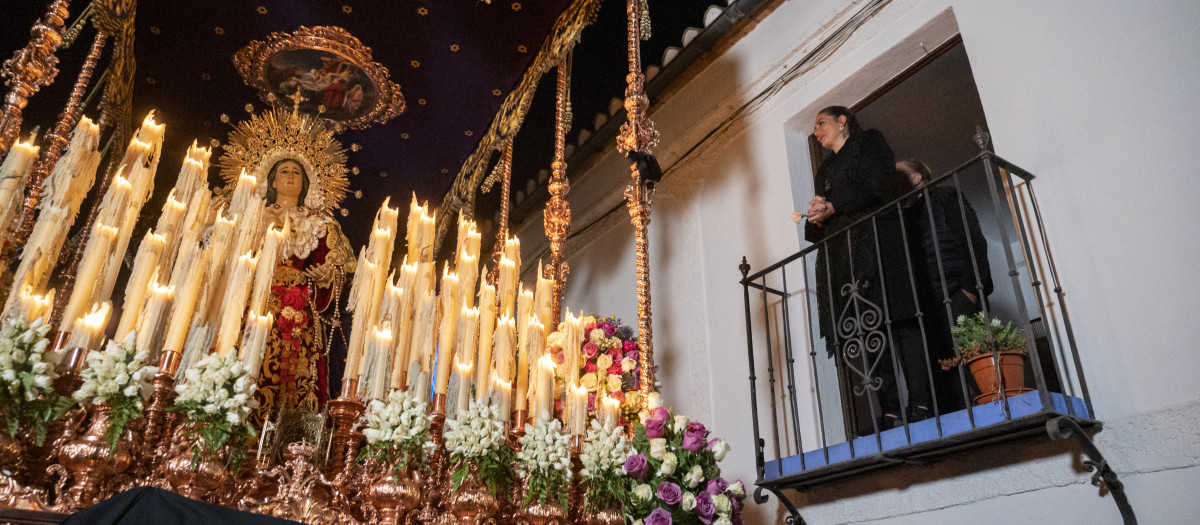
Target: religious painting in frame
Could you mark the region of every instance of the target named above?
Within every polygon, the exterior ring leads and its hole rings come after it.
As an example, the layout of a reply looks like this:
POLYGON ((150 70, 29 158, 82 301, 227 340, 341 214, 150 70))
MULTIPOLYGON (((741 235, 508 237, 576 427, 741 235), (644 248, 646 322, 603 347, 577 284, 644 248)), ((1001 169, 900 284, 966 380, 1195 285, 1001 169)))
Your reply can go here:
POLYGON ((264 41, 253 41, 235 54, 234 63, 245 83, 259 91, 260 98, 271 104, 290 108, 299 95, 300 111, 318 115, 340 129, 363 129, 372 124, 385 122, 405 110, 405 102, 398 85, 390 81, 387 68, 371 60, 371 50, 342 28, 331 26, 303 27, 292 33, 273 33, 264 41))

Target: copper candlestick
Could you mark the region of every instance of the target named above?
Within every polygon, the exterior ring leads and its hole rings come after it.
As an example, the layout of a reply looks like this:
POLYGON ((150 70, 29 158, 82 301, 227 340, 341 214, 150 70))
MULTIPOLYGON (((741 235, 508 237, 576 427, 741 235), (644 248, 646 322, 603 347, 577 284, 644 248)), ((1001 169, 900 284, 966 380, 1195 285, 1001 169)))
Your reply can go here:
POLYGON ((160 461, 159 446, 165 436, 170 435, 173 418, 169 418, 167 408, 172 405, 175 397, 174 387, 175 375, 182 357, 180 351, 164 350, 158 366, 159 371, 152 380, 153 390, 149 403, 144 410, 145 424, 143 438, 140 442, 133 474, 135 478, 141 478, 149 475, 160 461))
POLYGON ((326 473, 330 475, 336 475, 352 468, 362 436, 355 428, 365 409, 365 405, 359 400, 354 397, 358 384, 358 378, 343 379, 342 397, 328 402, 328 413, 333 422, 332 451, 326 467, 326 473))
POLYGON ((430 473, 425 479, 425 486, 423 490, 425 505, 418 518, 422 523, 432 523, 443 515, 442 507, 449 494, 448 455, 444 445, 444 430, 447 398, 447 394, 434 394, 430 408, 432 416, 430 431, 431 440, 434 446, 434 450, 429 456, 430 473))
POLYGON ((584 508, 584 485, 581 481, 581 472, 583 468, 581 457, 584 451, 585 435, 571 435, 571 468, 572 474, 568 499, 568 523, 579 525, 585 524, 587 520, 587 514, 584 508))

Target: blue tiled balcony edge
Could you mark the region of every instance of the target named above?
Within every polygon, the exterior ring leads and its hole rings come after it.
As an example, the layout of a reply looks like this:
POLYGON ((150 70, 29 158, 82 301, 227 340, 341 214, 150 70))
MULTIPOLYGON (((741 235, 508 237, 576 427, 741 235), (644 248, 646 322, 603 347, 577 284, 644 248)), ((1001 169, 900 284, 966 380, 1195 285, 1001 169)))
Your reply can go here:
POLYGON ((966 409, 938 416, 942 427, 942 435, 938 434, 937 424, 933 418, 909 424, 910 441, 906 436, 904 427, 882 431, 877 442, 875 435, 853 439, 853 454, 849 442, 842 442, 825 448, 804 452, 802 462, 800 454, 766 462, 764 466, 764 481, 770 481, 877 454, 880 452, 880 442, 884 452, 907 446, 928 442, 976 429, 982 428, 1042 412, 1068 413, 1068 403, 1074 416, 1087 419, 1091 417, 1082 398, 1050 392, 1051 406, 1044 408, 1037 390, 1007 398, 1012 418, 1006 419, 1002 402, 995 402, 971 407, 974 419, 973 427, 966 409))

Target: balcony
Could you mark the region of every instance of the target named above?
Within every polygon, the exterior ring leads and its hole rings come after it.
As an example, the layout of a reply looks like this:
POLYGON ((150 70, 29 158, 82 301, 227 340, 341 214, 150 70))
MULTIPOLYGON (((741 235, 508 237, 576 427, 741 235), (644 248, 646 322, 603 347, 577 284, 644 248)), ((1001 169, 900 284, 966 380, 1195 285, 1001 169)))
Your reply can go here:
MULTIPOLYGON (((1107 484, 1128 524, 1134 519, 1119 483, 1086 433, 1100 428, 1088 391, 1061 283, 1034 191, 1035 176, 983 148, 976 157, 837 231, 821 232, 811 245, 754 273, 745 258, 741 264, 757 476, 756 500, 765 501, 764 491, 776 494, 798 523, 803 521, 782 490, 803 490, 833 480, 904 463, 926 462, 976 447, 1041 434, 1053 439, 1076 438, 1089 458, 1084 464, 1094 471, 1093 484, 1107 484), (984 344, 975 368, 999 372, 999 395, 982 393, 967 364, 938 364, 958 357, 968 336, 949 333, 959 317, 979 311, 986 321, 996 317, 1022 333, 1025 361, 1007 368, 1000 366, 1000 343, 984 344)), ((982 131, 976 142, 987 144, 982 131)))

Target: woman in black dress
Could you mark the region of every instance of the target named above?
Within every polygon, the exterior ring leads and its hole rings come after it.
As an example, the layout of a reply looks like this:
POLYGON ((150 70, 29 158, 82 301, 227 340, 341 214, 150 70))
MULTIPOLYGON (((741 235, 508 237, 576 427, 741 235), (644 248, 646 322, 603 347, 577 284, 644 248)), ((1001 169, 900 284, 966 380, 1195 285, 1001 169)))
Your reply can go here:
MULTIPOLYGON (((901 196, 908 184, 897 176, 894 154, 879 130, 863 130, 852 113, 843 106, 831 106, 818 113, 813 133, 824 148, 831 150, 818 169, 815 178, 815 195, 806 214, 805 239, 820 245, 815 266, 820 328, 831 357, 836 357, 849 373, 853 397, 868 399, 870 417, 879 422, 881 431, 901 423, 902 410, 907 410, 910 422, 928 417, 930 404, 929 371, 899 219, 900 209, 894 204, 872 219, 860 221, 901 196)), ((863 417, 857 417, 858 435, 875 431, 863 417)))

